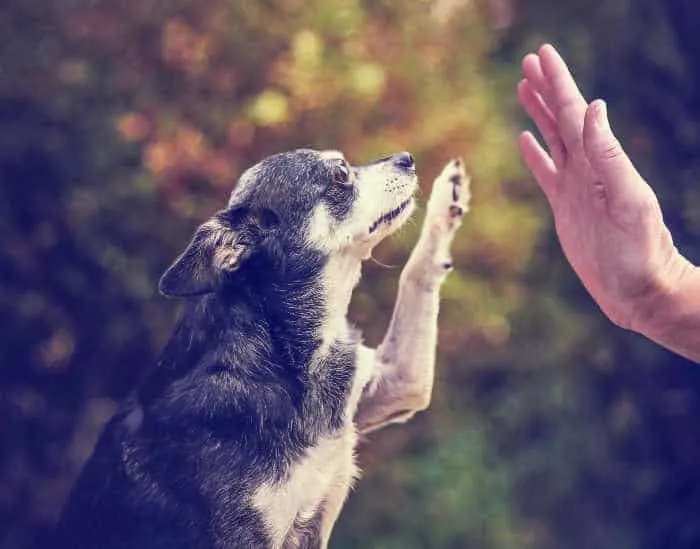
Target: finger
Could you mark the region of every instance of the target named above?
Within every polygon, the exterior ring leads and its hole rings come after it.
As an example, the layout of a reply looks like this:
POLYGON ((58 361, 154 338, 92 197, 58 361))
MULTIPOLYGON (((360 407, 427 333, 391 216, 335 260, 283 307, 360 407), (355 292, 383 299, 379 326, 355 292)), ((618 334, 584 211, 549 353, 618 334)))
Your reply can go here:
POLYGON ((585 116, 583 136, 585 152, 591 166, 601 179, 607 196, 612 200, 618 197, 626 191, 629 193, 630 187, 641 183, 645 184, 643 179, 623 149, 620 143, 613 133, 608 122, 606 104, 601 100, 596 100, 588 108, 585 116))
POLYGON ((542 98, 534 89, 528 80, 522 80, 518 85, 518 97, 521 104, 529 116, 532 118, 546 143, 553 162, 557 169, 562 169, 565 163, 566 157, 566 151, 560 136, 557 123, 553 115, 549 109, 545 104, 542 98))
POLYGON ((539 58, 543 75, 545 79, 547 87, 550 91, 554 109, 560 109, 571 106, 585 109, 586 102, 579 90, 565 62, 554 47, 550 44, 546 44, 539 49, 539 58))
POLYGON ((565 146, 570 153, 575 154, 582 153, 582 136, 583 122, 587 106, 586 102, 579 90, 565 62, 554 48, 550 45, 545 45, 540 49, 539 54, 542 70, 550 89, 550 100, 549 105, 559 124, 560 132, 565 146))
POLYGON ((539 56, 533 53, 530 53, 523 58, 522 65, 523 76, 531 83, 534 88, 543 98, 548 106, 549 108, 550 94, 549 86, 543 73, 539 56))
POLYGON ((518 144, 520 153, 526 165, 531 172, 551 204, 552 204, 555 195, 557 182, 557 171, 552 160, 530 132, 523 132, 518 139, 518 144))

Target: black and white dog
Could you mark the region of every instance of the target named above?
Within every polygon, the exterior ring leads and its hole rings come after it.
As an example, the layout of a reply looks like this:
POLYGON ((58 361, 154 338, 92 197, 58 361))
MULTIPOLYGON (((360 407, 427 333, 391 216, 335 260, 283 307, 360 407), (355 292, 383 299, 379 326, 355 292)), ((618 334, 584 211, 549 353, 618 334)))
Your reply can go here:
POLYGON ((372 248, 411 216, 417 182, 413 158, 406 152, 354 168, 336 151, 299 150, 269 157, 243 173, 227 207, 198 228, 190 244, 163 276, 158 287, 163 295, 186 298, 186 309, 162 355, 157 368, 120 408, 107 427, 78 480, 58 526, 55 547, 78 549, 324 548, 357 472, 354 456, 359 434, 407 419, 429 405, 433 381, 440 286, 450 268, 449 248, 469 199, 468 181, 461 160, 451 161, 435 181, 420 238, 400 278, 398 297, 388 332, 377 351, 363 346, 345 318, 351 295, 372 248))

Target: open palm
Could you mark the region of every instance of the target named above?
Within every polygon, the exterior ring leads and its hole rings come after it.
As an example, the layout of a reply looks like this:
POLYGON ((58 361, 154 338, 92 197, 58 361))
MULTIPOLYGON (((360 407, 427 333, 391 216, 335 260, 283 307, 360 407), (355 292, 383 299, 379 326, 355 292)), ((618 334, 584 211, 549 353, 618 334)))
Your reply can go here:
POLYGON ((687 263, 675 249, 671 236, 664 223, 656 196, 634 167, 609 128, 604 102, 598 101, 588 104, 579 91, 565 63, 553 47, 545 44, 537 53, 526 56, 523 62, 524 78, 517 87, 519 100, 538 128, 549 150, 545 152, 530 132, 523 132, 519 141, 521 154, 546 196, 553 210, 556 230, 565 254, 580 279, 606 315, 617 324, 627 328, 633 328, 648 301, 683 274, 687 263))

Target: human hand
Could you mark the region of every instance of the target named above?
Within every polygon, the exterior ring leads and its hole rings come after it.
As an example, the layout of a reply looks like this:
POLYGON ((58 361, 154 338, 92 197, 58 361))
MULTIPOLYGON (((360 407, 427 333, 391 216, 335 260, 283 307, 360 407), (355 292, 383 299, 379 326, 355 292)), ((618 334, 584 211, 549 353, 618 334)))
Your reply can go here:
POLYGON ((606 315, 619 326, 640 331, 653 304, 662 301, 659 296, 672 291, 693 266, 679 254, 665 225, 657 198, 650 187, 639 174, 610 129, 604 101, 598 100, 588 104, 579 91, 564 61, 551 45, 545 45, 535 54, 528 54, 523 61, 524 78, 518 85, 519 101, 538 128, 549 150, 548 155, 530 132, 524 132, 518 140, 522 157, 547 197, 553 212, 556 230, 565 255, 584 285, 606 315))

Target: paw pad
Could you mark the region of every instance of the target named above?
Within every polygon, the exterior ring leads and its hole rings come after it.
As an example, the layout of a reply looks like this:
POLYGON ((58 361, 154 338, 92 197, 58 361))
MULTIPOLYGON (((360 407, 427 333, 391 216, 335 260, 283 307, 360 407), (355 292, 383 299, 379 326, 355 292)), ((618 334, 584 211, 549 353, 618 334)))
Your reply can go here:
POLYGON ((452 197, 453 201, 457 202, 460 196, 461 178, 460 174, 454 174, 449 179, 453 186, 452 191, 452 197))
POLYGON ((441 234, 451 240, 461 223, 463 216, 467 212, 470 198, 470 180, 465 170, 464 161, 458 158, 452 160, 446 164, 441 174, 436 178, 428 204, 426 222, 437 230, 436 234, 441 234))

